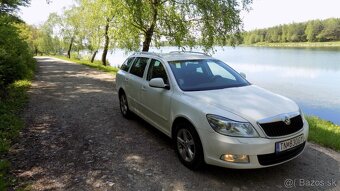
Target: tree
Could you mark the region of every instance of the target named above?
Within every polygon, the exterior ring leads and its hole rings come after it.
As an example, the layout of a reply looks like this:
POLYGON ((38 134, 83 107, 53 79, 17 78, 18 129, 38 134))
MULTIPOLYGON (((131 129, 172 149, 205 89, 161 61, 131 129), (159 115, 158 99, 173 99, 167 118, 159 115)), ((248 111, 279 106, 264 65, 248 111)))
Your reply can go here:
POLYGON ((312 20, 314 21, 309 21, 307 24, 305 32, 306 38, 309 42, 313 42, 317 41, 317 36, 323 29, 323 25, 321 21, 319 20, 312 20))
POLYGON ((45 53, 46 54, 60 54, 64 51, 63 45, 62 38, 63 40, 62 22, 61 24, 62 19, 60 16, 55 13, 51 13, 48 18, 46 22, 39 26, 40 27, 33 28, 32 35, 33 45, 35 49, 35 54, 41 53, 41 54, 45 53))
POLYGON ((101 45, 104 29, 102 29, 103 22, 104 20, 104 15, 102 10, 101 12, 102 4, 97 2, 93 0, 79 0, 78 2, 80 5, 80 9, 82 13, 82 16, 85 17, 84 21, 81 26, 81 30, 79 30, 83 33, 85 41, 85 47, 91 51, 92 55, 90 60, 93 62, 96 56, 101 45))
POLYGON ((40 36, 40 32, 38 28, 35 26, 25 24, 27 23, 20 22, 19 23, 15 23, 14 25, 18 30, 19 33, 22 38, 29 46, 30 50, 36 55, 37 55, 39 51, 38 48, 38 39, 40 36))
POLYGON ((317 35, 317 38, 322 41, 333 41, 340 40, 340 19, 336 19, 332 18, 333 19, 328 19, 324 21, 324 27, 322 31, 317 35))
POLYGON ((289 25, 288 26, 288 41, 293 42, 302 42, 306 41, 305 30, 306 26, 305 23, 294 23, 289 25))
POLYGON ((19 6, 28 6, 30 2, 30 0, 0 0, 0 14, 5 13, 10 13, 18 9, 19 6))
POLYGON ((102 64, 106 66, 107 65, 107 61, 106 59, 109 47, 110 42, 109 31, 111 24, 117 15, 117 7, 121 7, 117 4, 120 3, 116 1, 117 5, 116 3, 116 8, 113 0, 110 1, 104 0, 102 2, 101 0, 102 6, 101 7, 103 11, 102 11, 104 14, 104 24, 105 22, 104 31, 104 44, 102 58, 102 64))
POLYGON ((195 45, 202 45, 206 50, 212 48, 213 45, 218 44, 225 45, 228 39, 239 35, 241 30, 240 10, 248 8, 248 5, 253 1, 249 0, 236 1, 234 0, 218 0, 214 1, 198 0, 125 0, 125 5, 130 15, 129 21, 130 27, 134 27, 138 29, 142 35, 143 39, 143 51, 149 51, 152 40, 154 40, 156 45, 163 36, 174 45, 181 47, 188 45, 191 47, 195 45))
POLYGON ((282 34, 282 29, 279 25, 278 27, 274 27, 270 29, 269 30, 267 34, 268 35, 268 39, 267 42, 279 42, 282 34))
POLYGON ((78 0, 80 15, 79 17, 83 18, 80 27, 80 31, 78 35, 83 35, 85 47, 92 52, 91 61, 92 63, 99 49, 103 50, 102 58, 101 58, 103 65, 107 65, 106 60, 107 54, 109 49, 120 48, 131 50, 136 49, 139 45, 139 36, 138 31, 134 30, 131 28, 126 27, 126 21, 130 17, 123 5, 123 0, 78 0))
MULTIPOLYGON (((84 19, 80 13, 82 12, 79 7, 74 6, 65 10, 61 16, 56 13, 51 13, 48 18, 46 22, 41 26, 41 35, 45 37, 44 43, 48 42, 48 40, 51 44, 54 40, 56 43, 59 38, 58 44, 62 43, 65 48, 67 52, 67 57, 71 59, 71 52, 75 45, 81 46, 83 38, 80 32, 80 27, 82 24, 84 19)), ((55 49, 53 47, 49 47, 51 51, 54 52, 55 49)), ((81 47, 76 48, 81 49, 81 47)))
POLYGON ((61 31, 65 41, 69 41, 69 42, 67 50, 67 54, 68 58, 71 58, 71 51, 75 41, 78 40, 78 42, 81 42, 81 39, 75 39, 80 36, 78 36, 80 29, 81 21, 82 17, 80 15, 80 11, 79 7, 74 7, 76 6, 64 11, 64 15, 59 22, 61 25, 61 31))

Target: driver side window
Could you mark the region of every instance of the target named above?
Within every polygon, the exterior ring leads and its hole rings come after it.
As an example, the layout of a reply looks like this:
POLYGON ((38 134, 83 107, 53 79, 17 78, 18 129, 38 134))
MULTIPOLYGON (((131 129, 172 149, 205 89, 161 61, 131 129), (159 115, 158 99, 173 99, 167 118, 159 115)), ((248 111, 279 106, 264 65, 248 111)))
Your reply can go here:
POLYGON ((165 84, 169 84, 168 78, 164 67, 160 61, 153 59, 152 59, 150 63, 150 64, 148 72, 147 79, 148 81, 154 78, 162 78, 165 84))

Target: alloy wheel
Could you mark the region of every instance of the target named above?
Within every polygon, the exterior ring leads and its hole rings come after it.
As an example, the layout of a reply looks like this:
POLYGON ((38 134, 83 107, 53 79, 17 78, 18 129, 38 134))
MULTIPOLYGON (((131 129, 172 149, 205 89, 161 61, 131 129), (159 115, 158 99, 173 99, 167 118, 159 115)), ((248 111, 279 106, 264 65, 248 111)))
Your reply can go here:
POLYGON ((187 161, 185 162, 190 162, 194 160, 196 152, 196 150, 195 143, 193 137, 190 132, 186 129, 182 128, 184 129, 180 129, 177 134, 177 148, 183 160, 187 161))
POLYGON ((120 106, 121 112, 124 114, 122 115, 127 115, 128 109, 127 100, 125 95, 123 95, 125 94, 121 95, 120 100, 120 106))

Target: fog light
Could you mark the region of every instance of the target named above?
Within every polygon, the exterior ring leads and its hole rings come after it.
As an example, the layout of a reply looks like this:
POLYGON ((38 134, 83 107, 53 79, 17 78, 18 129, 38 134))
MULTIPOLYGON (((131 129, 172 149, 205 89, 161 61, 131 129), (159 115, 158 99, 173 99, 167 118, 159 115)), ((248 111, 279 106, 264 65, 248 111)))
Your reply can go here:
POLYGON ((228 161, 226 162, 241 163, 249 163, 249 159, 248 155, 237 155, 229 154, 225 154, 221 156, 221 160, 228 161))

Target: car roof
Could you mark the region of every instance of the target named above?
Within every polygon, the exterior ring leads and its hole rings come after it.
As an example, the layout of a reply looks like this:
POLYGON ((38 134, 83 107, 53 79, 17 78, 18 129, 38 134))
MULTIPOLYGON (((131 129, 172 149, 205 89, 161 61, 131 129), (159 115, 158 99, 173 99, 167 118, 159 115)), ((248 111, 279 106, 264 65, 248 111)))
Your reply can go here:
POLYGON ((132 55, 135 56, 142 56, 149 57, 151 56, 158 57, 164 60, 165 61, 170 61, 189 60, 208 59, 209 59, 213 58, 209 55, 205 53, 200 52, 184 51, 172 51, 174 52, 164 53, 145 52, 137 52, 132 55))

